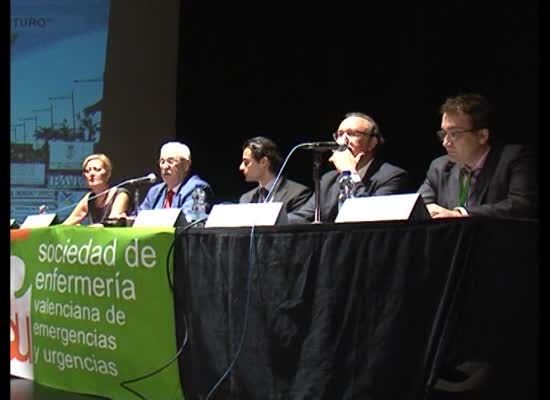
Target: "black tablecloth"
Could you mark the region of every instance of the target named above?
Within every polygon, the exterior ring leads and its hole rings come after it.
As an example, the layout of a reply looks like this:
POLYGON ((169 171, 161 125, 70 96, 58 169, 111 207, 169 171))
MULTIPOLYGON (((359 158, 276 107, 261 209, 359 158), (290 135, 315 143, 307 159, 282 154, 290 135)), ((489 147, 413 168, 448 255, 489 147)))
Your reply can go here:
POLYGON ((251 228, 178 230, 175 244, 174 291, 178 343, 186 343, 179 359, 180 375, 187 399, 203 399, 234 362, 227 376, 215 390, 214 399, 418 399, 447 370, 464 360, 483 359, 502 366, 513 355, 536 354, 537 325, 538 222, 532 221, 466 218, 423 222, 389 222, 266 227, 255 228, 251 239, 251 228))

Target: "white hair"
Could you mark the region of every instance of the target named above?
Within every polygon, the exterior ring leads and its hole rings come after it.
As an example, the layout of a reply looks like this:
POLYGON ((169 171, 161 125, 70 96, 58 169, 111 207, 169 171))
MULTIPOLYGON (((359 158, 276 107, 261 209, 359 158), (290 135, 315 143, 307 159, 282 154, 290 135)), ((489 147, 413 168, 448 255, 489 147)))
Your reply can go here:
POLYGON ((168 151, 172 150, 176 155, 190 161, 191 159, 191 155, 190 150, 188 146, 182 143, 178 142, 166 142, 161 148, 161 155, 163 151, 168 151))

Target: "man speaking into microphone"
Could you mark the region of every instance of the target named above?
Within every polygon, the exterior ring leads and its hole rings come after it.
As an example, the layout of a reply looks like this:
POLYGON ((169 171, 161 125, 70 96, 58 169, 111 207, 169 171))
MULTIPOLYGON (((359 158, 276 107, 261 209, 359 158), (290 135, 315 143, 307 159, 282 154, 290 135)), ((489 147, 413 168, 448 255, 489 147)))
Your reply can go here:
MULTIPOLYGON (((408 174, 405 170, 384 161, 377 156, 378 150, 384 141, 377 124, 370 116, 359 112, 347 113, 345 118, 340 124, 337 132, 332 135, 334 139, 344 150, 335 150, 329 160, 334 165, 335 169, 326 173, 321 177, 320 186, 320 205, 321 222, 334 222, 338 213, 339 179, 344 171, 350 171, 354 185, 354 196, 369 196, 405 193, 410 190, 408 174)), ((289 223, 300 223, 313 222, 315 214, 315 195, 312 195, 302 207, 288 215, 289 223)))
POLYGON ((192 193, 196 188, 200 188, 204 191, 205 199, 206 211, 209 212, 213 198, 213 194, 210 185, 196 174, 191 174, 191 155, 189 147, 184 144, 177 142, 168 142, 161 147, 159 163, 160 172, 163 182, 155 185, 149 189, 144 200, 139 206, 138 211, 145 210, 165 208, 180 208, 186 216, 188 220, 192 209, 193 201, 192 193))

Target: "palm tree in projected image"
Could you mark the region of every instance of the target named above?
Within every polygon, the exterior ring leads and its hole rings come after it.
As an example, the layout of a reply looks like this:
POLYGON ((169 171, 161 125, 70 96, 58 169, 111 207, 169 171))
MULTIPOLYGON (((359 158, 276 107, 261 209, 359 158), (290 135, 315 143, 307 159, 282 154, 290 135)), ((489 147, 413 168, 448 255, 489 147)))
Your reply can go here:
POLYGON ((51 140, 76 141, 96 142, 99 137, 99 133, 100 127, 99 123, 93 121, 91 117, 87 116, 82 117, 78 112, 76 116, 79 122, 79 125, 76 132, 75 132, 70 128, 66 119, 64 119, 62 123, 52 127, 39 127, 34 135, 35 140, 41 140, 45 143, 41 147, 34 151, 35 154, 29 157, 35 161, 41 161, 48 162, 47 158, 49 153, 49 143, 51 140))
POLYGON ((46 143, 51 140, 75 141, 76 139, 82 140, 83 135, 78 133, 73 132, 72 128, 70 128, 66 119, 64 119, 62 123, 56 126, 52 127, 40 127, 34 135, 35 139, 42 140, 46 143))
POLYGON ((68 125, 68 122, 65 118, 62 123, 53 127, 40 127, 33 135, 36 141, 40 140, 44 142, 42 146, 35 150, 34 149, 34 154, 28 156, 30 160, 48 162, 49 148, 49 142, 53 140, 74 141, 79 138, 68 125))
POLYGON ((100 125, 98 122, 94 122, 90 115, 84 113, 84 116, 77 112, 76 116, 79 126, 77 130, 77 134, 83 141, 92 142, 97 142, 99 131, 100 125))

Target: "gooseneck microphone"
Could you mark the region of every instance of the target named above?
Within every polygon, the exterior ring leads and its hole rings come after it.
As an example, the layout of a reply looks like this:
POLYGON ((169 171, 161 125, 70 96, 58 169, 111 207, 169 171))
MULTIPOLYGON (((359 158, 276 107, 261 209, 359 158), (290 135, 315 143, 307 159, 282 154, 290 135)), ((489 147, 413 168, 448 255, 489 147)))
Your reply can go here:
POLYGON ((340 144, 336 142, 328 141, 324 141, 320 142, 308 142, 299 144, 294 146, 284 160, 280 169, 269 192, 263 202, 269 202, 275 189, 279 181, 282 173, 287 163, 291 156, 295 151, 299 149, 312 150, 318 152, 322 152, 331 150, 334 151, 344 151, 348 148, 346 144, 340 144))
POLYGON ((116 186, 120 186, 126 184, 133 184, 146 182, 153 183, 155 182, 157 178, 155 174, 154 173, 150 173, 147 175, 142 177, 130 179, 125 181, 118 185, 116 186))
MULTIPOLYGON (((141 177, 129 179, 110 187, 103 191, 99 193, 90 195, 87 201, 92 200, 109 192, 111 189, 133 184, 142 183, 146 182, 153 183, 158 179, 154 173, 149 173, 148 175, 141 177)), ((50 213, 57 213, 64 210, 73 208, 81 201, 79 200, 78 202, 50 211, 46 205, 39 206, 39 214, 50 213)))
POLYGON ((343 151, 347 149, 347 144, 340 144, 336 142, 330 141, 320 141, 322 142, 317 142, 303 143, 299 145, 298 144, 299 148, 307 150, 322 151, 334 150, 335 151, 343 151))

